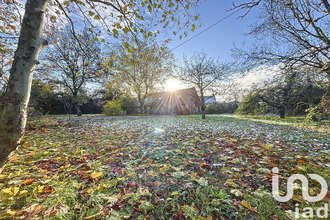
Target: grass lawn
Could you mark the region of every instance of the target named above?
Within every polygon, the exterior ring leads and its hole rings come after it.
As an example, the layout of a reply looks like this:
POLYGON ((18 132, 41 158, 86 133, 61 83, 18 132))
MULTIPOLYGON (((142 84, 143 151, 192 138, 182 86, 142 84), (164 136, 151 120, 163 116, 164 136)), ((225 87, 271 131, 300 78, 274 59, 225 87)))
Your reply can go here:
MULTIPOLYGON (((253 219, 294 219, 295 203, 299 203, 300 211, 305 207, 317 208, 329 202, 329 196, 317 203, 309 204, 301 197, 300 182, 295 183, 295 196, 288 203, 277 203, 272 196, 272 167, 279 167, 281 191, 286 192, 286 180, 292 174, 299 174, 315 173, 322 176, 330 187, 329 166, 329 148, 330 138, 328 126, 324 126, 319 130, 312 126, 293 126, 289 124, 270 123, 256 119, 213 115, 202 121, 199 116, 153 117, 134 117, 111 120, 74 120, 63 125, 68 120, 48 118, 30 123, 28 131, 19 150, 13 154, 0 177, 0 219, 141 219, 253 219)), ((316 196, 320 190, 320 184, 310 181, 309 193, 316 196)))

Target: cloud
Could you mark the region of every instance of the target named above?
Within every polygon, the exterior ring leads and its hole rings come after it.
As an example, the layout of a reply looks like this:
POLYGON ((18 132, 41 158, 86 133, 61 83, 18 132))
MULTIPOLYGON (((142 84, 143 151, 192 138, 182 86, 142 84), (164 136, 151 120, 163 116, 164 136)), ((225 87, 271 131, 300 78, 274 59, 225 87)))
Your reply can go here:
POLYGON ((219 96, 217 96, 217 101, 221 101, 220 102, 224 101, 228 102, 233 101, 235 100, 234 96, 237 96, 236 97, 239 101, 243 99, 246 94, 251 91, 254 85, 261 85, 265 82, 269 82, 270 81, 281 71, 280 66, 281 65, 275 65, 273 66, 261 66, 254 69, 244 74, 240 73, 235 76, 231 82, 232 86, 227 90, 225 94, 219 94, 219 96))
POLYGON ((234 82, 234 84, 241 88, 239 89, 246 90, 251 90, 252 85, 259 85, 263 84, 263 83, 271 80, 281 71, 279 65, 275 65, 273 66, 261 66, 254 69, 250 71, 246 74, 244 76, 240 75, 235 77, 234 82))

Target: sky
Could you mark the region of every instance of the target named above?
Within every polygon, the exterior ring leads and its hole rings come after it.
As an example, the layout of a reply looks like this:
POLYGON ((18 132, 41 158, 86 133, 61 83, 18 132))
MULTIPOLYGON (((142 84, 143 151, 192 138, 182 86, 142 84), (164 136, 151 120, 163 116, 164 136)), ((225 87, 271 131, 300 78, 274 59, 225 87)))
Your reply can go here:
MULTIPOLYGON (((201 4, 196 9, 195 13, 200 14, 200 16, 202 27, 197 27, 195 32, 189 32, 188 37, 180 40, 178 36, 172 36, 173 40, 167 45, 172 51, 178 60, 181 60, 185 54, 188 58, 192 56, 194 52, 200 52, 202 51, 206 53, 210 56, 225 62, 228 61, 234 61, 234 59, 231 55, 234 44, 238 47, 241 47, 244 42, 247 46, 254 40, 245 34, 250 31, 250 26, 256 22, 256 17, 257 13, 256 8, 243 18, 238 17, 246 12, 240 10, 234 14, 227 18, 226 17, 233 13, 236 10, 230 10, 233 6, 233 1, 237 4, 248 1, 247 0, 200 0, 201 4)), ((268 77, 260 76, 254 72, 255 73, 250 74, 244 78, 239 78, 238 83, 244 84, 244 87, 248 87, 254 83, 262 81, 268 77)), ((169 90, 173 89, 174 82, 167 82, 170 86, 169 90)), ((177 84, 175 87, 180 87, 177 84)))
MULTIPOLYGON (((189 57, 195 52, 200 52, 202 50, 212 57, 219 58, 220 61, 234 61, 230 54, 234 44, 239 47, 244 43, 249 44, 254 40, 244 34, 249 33, 250 27, 256 20, 257 10, 252 10, 247 16, 242 19, 237 17, 243 14, 243 11, 239 11, 196 37, 185 43, 172 51, 177 59, 182 59, 183 55, 189 57)), ((232 8, 232 0, 208 0, 205 2, 203 1, 199 8, 195 11, 200 14, 202 25, 202 27, 196 28, 195 32, 190 32, 187 38, 183 38, 182 40, 176 38, 168 45, 170 49, 174 48, 194 36, 211 26, 232 13, 234 12, 228 10, 232 8)), ((235 3, 243 2, 240 1, 236 0, 235 3)))
MULTIPOLYGON (((231 50, 234 48, 234 43, 239 49, 244 43, 246 47, 250 45, 255 41, 252 37, 247 35, 250 30, 252 25, 257 21, 257 9, 253 10, 243 18, 238 18, 246 12, 242 11, 239 11, 212 27, 211 26, 234 12, 229 10, 233 7, 232 0, 208 0, 202 3, 196 12, 200 14, 202 25, 202 27, 196 28, 196 32, 190 32, 187 38, 179 39, 175 39, 168 45, 170 49, 172 49, 183 43, 185 43, 172 51, 178 60, 182 60, 183 56, 191 57, 194 52, 199 52, 204 51, 210 56, 225 62, 236 61, 232 56, 231 50), (208 29, 204 33, 204 29, 208 29)), ((271 67, 267 69, 263 68, 257 68, 244 76, 239 76, 234 79, 237 86, 243 90, 249 90, 253 84, 259 84, 272 78, 273 74, 276 69, 271 67)), ((167 90, 178 87, 170 78, 167 90)), ((245 1, 243 0, 235 0, 236 5, 245 1)), ((224 99, 219 97, 218 99, 224 99)), ((183 85, 182 87, 187 87, 183 85)))

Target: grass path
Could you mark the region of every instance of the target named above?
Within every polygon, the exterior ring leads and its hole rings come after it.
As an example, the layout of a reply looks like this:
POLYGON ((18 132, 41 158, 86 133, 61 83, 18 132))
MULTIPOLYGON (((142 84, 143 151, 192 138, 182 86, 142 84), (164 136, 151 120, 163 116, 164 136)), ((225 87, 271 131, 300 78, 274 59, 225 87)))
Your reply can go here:
MULTIPOLYGON (((296 191, 294 198, 288 203, 278 203, 271 198, 271 168, 278 167, 281 174, 281 183, 284 183, 290 174, 297 173, 305 174, 313 172, 323 176, 330 186, 329 169, 329 148, 330 138, 329 131, 320 132, 283 125, 273 124, 220 116, 209 116, 204 122, 197 116, 178 116, 176 117, 153 117, 127 118, 115 120, 86 120, 65 126, 60 125, 63 121, 49 119, 30 126, 30 130, 27 134, 21 147, 12 157, 0 177, 0 219, 24 218, 75 219, 245 219, 289 219, 293 217, 294 203, 299 203, 301 208, 312 205, 304 202, 300 192, 296 191)), ((316 195, 319 191, 319 184, 311 184, 310 193, 316 195)), ((314 204, 315 208, 329 201, 327 197, 324 201, 314 204)))

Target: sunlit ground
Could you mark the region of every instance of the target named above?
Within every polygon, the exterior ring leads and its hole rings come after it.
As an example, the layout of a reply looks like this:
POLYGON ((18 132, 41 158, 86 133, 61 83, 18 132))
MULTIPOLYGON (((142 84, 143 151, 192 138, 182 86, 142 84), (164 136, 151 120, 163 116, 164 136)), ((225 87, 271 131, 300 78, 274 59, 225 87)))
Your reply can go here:
MULTIPOLYGON (((329 132, 319 132, 285 126, 219 116, 207 116, 207 120, 201 120, 199 116, 154 116, 152 117, 134 117, 112 120, 82 120, 63 126, 63 120, 49 119, 29 125, 29 130, 20 149, 11 158, 0 178, 0 219, 35 219, 39 218, 62 219, 206 219, 282 219, 286 215, 293 219, 294 203, 299 202, 301 209, 309 205, 301 198, 301 191, 295 191, 294 200, 284 204, 276 202, 271 196, 271 169, 278 166, 281 177, 281 191, 286 191, 284 184, 290 175, 296 173, 316 173, 326 178, 330 177, 326 167, 329 162, 329 132)), ((310 192, 316 194, 319 190, 319 184, 310 185, 310 192)), ((326 201, 314 204, 318 206, 324 205, 326 201)))

